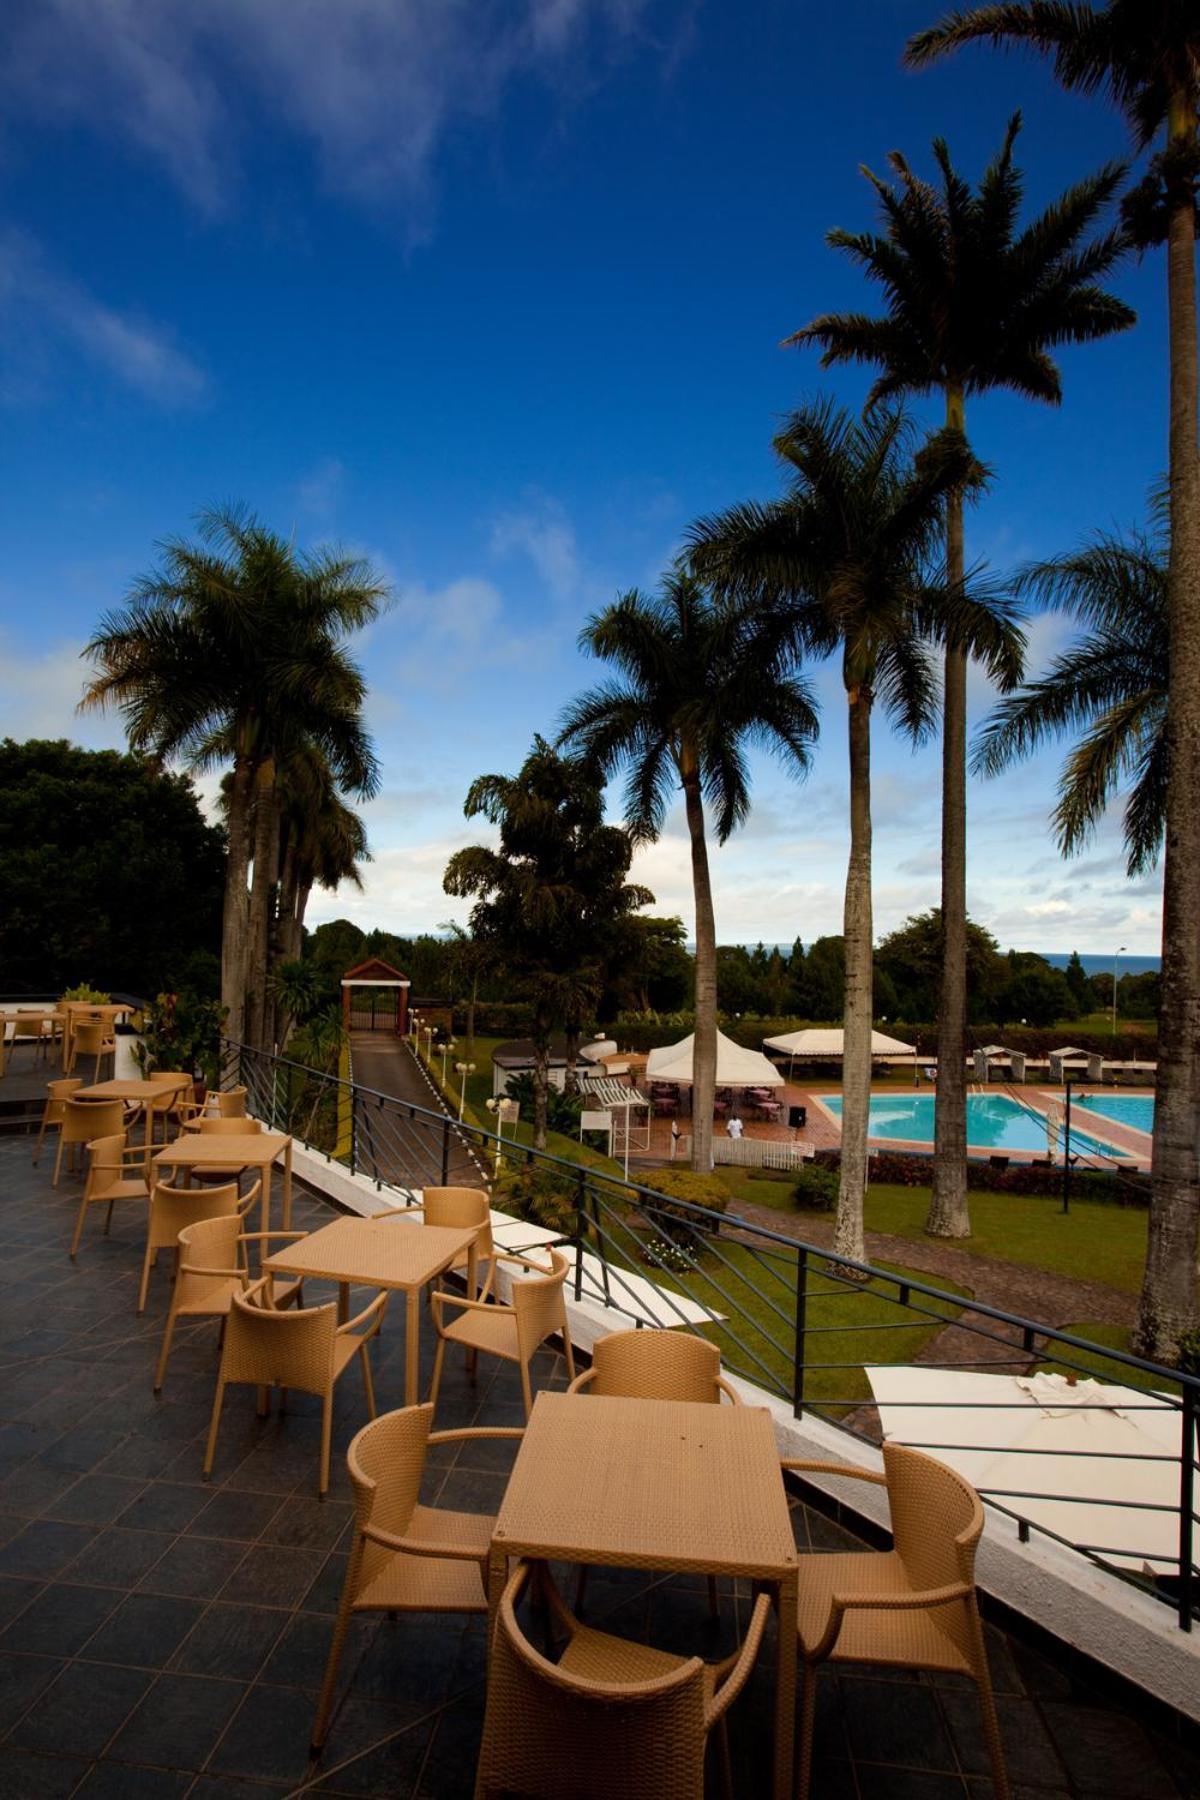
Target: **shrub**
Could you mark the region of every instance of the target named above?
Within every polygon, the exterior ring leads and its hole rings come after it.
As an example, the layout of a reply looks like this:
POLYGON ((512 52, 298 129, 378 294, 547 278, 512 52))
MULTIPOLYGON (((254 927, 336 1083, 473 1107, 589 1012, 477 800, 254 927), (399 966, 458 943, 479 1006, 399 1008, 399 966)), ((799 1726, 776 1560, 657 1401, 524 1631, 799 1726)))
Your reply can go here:
POLYGON ((814 1211, 828 1212, 835 1210, 838 1196, 839 1179, 835 1169, 813 1162, 805 1164, 800 1170, 793 1191, 795 1205, 814 1211))
POLYGON ((525 1221, 564 1235, 571 1235, 577 1227, 577 1184, 568 1172, 534 1162, 523 1162, 515 1167, 504 1169, 493 1189, 493 1201, 499 1209, 525 1221))
MULTIPOLYGON (((570 1097, 551 1084, 547 1096, 547 1129, 573 1137, 578 1131, 582 1102, 578 1096, 570 1097)), ((524 1073, 510 1079, 506 1090, 509 1097, 519 1102, 521 1119, 532 1121, 534 1114, 534 1084, 532 1073, 524 1073)))
POLYGON ((217 1001, 200 998, 193 993, 162 994, 144 1011, 143 1038, 134 1047, 135 1058, 144 1075, 158 1069, 180 1069, 202 1077, 211 1086, 218 1080, 219 1041, 226 1011, 217 1001))
POLYGON ((93 1005, 109 1005, 112 1000, 112 994, 97 989, 86 983, 81 983, 65 991, 60 998, 64 1001, 82 1002, 93 1005))
POLYGON ((651 1178, 655 1192, 663 1198, 660 1203, 643 1202, 643 1207, 659 1230, 684 1246, 706 1233, 716 1233, 719 1229, 719 1218, 706 1218, 689 1210, 693 1207, 704 1208, 709 1214, 720 1215, 726 1211, 731 1195, 719 1177, 683 1168, 654 1170, 651 1178), (686 1204, 673 1205, 673 1201, 686 1204))
POLYGON ((1179 1339, 1178 1366, 1183 1373, 1200 1377, 1200 1329, 1194 1329, 1182 1334, 1179 1339))
POLYGON ((693 1255, 681 1244, 668 1236, 656 1235, 642 1241, 639 1252, 642 1261, 654 1271, 665 1271, 681 1275, 695 1273, 696 1265, 693 1255))

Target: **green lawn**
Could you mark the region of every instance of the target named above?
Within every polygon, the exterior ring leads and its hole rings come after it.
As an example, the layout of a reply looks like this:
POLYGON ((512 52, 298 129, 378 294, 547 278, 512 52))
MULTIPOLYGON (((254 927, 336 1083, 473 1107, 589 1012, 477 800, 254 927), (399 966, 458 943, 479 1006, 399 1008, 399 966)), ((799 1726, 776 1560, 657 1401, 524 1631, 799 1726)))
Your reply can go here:
MULTIPOLYGON (((1070 1358, 1070 1368, 1051 1357, 1039 1366, 1039 1370, 1067 1374, 1087 1370, 1104 1383, 1119 1384, 1177 1395, 1180 1391, 1178 1384, 1132 1369, 1125 1369, 1098 1356, 1064 1347, 1060 1353, 1070 1358)), ((1101 1321, 1083 1321, 1068 1324, 1063 1328, 1073 1335, 1127 1353, 1131 1350, 1131 1333, 1129 1328, 1101 1321)))
MULTIPOLYGON (((1069 1215, 1062 1214, 1058 1199, 976 1191, 970 1195, 972 1234, 955 1247, 1054 1273, 1094 1281, 1124 1292, 1138 1292, 1146 1251, 1147 1215, 1143 1209, 1081 1201, 1072 1203, 1069 1215)), ((923 1229, 931 1195, 928 1189, 876 1184, 868 1192, 865 1217, 867 1229, 929 1243, 923 1229)), ((794 1213, 790 1180, 769 1180, 744 1170, 720 1170, 721 1178, 734 1194, 746 1202, 794 1213)), ((822 1220, 829 1215, 799 1212, 800 1219, 822 1220)))

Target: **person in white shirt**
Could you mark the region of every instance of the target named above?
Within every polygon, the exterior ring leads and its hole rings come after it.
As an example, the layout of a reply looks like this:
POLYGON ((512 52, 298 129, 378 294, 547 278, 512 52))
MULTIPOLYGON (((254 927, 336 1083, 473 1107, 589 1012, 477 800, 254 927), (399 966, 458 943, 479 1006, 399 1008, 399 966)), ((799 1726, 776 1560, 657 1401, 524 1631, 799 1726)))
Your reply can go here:
POLYGON ((744 1132, 743 1123, 741 1119, 735 1115, 730 1117, 726 1124, 727 1135, 732 1139, 742 1139, 744 1132))

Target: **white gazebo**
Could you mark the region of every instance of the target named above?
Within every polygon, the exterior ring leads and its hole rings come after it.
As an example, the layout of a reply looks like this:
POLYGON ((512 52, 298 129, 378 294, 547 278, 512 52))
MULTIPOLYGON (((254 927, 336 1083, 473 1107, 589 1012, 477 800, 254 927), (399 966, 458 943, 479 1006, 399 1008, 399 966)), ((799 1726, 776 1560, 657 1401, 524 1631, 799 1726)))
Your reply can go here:
MULTIPOLYGON (((718 1087, 740 1088, 753 1087, 779 1087, 784 1085, 784 1078, 778 1068, 762 1053, 739 1045, 718 1031, 716 1081, 718 1087)), ((645 1072, 647 1080, 689 1086, 693 1081, 694 1035, 690 1035, 675 1044, 650 1050, 645 1072)))
MULTIPOLYGON (((808 1028, 785 1034, 764 1038, 764 1047, 788 1056, 790 1069, 795 1061, 842 1061, 844 1057, 844 1030, 840 1028, 808 1028)), ((917 1048, 873 1029, 871 1036, 871 1058, 882 1061, 917 1059, 917 1048)))

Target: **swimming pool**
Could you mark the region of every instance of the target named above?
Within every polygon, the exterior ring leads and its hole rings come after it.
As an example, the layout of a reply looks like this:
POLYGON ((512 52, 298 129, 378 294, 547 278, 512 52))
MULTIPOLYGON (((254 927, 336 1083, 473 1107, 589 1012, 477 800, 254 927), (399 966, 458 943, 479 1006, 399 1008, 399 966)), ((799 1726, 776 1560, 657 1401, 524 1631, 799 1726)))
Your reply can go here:
POLYGON ((1155 1102, 1153 1095, 1143 1095, 1098 1093, 1093 1095, 1076 1095, 1076 1105, 1090 1113, 1150 1135, 1153 1131, 1155 1102))
MULTIPOLYGON (((1044 1156, 1047 1152, 1047 1129, 1039 1114, 1002 1094, 968 1094, 967 1099, 967 1139, 970 1146, 1002 1152, 1031 1152, 1044 1156)), ((870 1099, 869 1138, 882 1141, 906 1141, 932 1145, 934 1134, 935 1097, 931 1094, 914 1094, 907 1096, 874 1094, 870 1099)), ((1072 1148, 1111 1157, 1114 1152, 1110 1147, 1072 1129, 1072 1148)), ((840 1122, 843 1102, 841 1096, 821 1096, 822 1101, 840 1122)))

